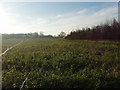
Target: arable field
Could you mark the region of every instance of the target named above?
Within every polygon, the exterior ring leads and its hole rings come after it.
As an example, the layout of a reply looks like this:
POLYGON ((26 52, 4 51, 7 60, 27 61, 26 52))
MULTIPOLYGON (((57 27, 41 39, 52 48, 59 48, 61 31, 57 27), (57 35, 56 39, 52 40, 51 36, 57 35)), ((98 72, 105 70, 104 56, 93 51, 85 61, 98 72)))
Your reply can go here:
POLYGON ((25 39, 19 39, 21 38, 17 39, 3 39, 2 42, 2 52, 3 52, 8 48, 9 48, 17 43, 18 43, 23 40, 25 39))
MULTIPOLYGON (((2 57, 2 67, 3 83, 2 81, 3 88, 21 88, 21 87, 23 83, 23 88, 94 88, 92 89, 101 88, 120 88, 120 43, 116 42, 109 42, 111 43, 105 42, 89 42, 75 41, 62 39, 54 38, 49 39, 49 38, 35 38, 24 42, 10 50, 5 54, 2 57)), ((14 41, 8 43, 8 40, 4 41, 3 46, 3 50, 5 50, 7 46, 8 45, 12 45, 19 41, 14 39, 14 41)))

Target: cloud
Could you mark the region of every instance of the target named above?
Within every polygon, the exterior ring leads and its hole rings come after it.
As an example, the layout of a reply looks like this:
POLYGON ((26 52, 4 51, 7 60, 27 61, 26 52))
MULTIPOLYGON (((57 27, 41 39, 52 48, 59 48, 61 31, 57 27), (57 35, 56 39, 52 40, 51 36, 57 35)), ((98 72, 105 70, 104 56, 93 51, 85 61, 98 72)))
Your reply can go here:
POLYGON ((78 28, 87 27, 91 27, 93 24, 93 26, 101 23, 108 19, 112 19, 113 17, 117 17, 117 7, 107 7, 109 8, 104 8, 93 13, 89 14, 88 13, 90 12, 86 12, 91 10, 89 9, 85 9, 78 11, 69 13, 59 14, 55 16, 53 16, 52 21, 50 19, 39 17, 23 16, 16 13, 6 13, 6 17, 8 16, 10 17, 6 20, 7 24, 5 22, 4 26, 4 30, 0 31, 0 32, 15 33, 20 33, 25 32, 23 33, 34 32, 39 32, 41 31, 45 33, 43 34, 49 34, 56 35, 60 33, 62 31, 67 32, 65 33, 70 33, 71 31, 76 29, 78 28), (82 14, 85 13, 87 14, 82 14))
MULTIPOLYGON (((75 15, 75 14, 72 16, 65 18, 62 19, 62 18, 56 21, 51 23, 51 27, 53 28, 55 27, 57 28, 57 32, 64 31, 67 33, 69 33, 69 32, 78 28, 86 27, 90 27, 96 25, 97 25, 106 21, 106 20, 110 20, 113 19, 114 16, 116 19, 117 15, 117 7, 107 7, 109 8, 104 8, 91 14, 81 15, 75 15)), ((84 12, 88 10, 84 10, 81 12, 85 11, 84 12)))
MULTIPOLYGON (((118 7, 112 6, 114 7, 110 7, 102 9, 92 15, 93 17, 96 16, 105 16, 109 17, 110 15, 108 14, 112 14, 113 15, 118 13, 117 8, 118 7)), ((112 15, 112 17, 113 17, 113 16, 112 15)))
POLYGON ((1 4, 3 8, 4 6, 4 10, 11 11, 9 10, 13 10, 17 8, 20 8, 28 4, 29 3, 23 3, 25 2, 19 3, 15 2, 13 3, 9 3, 5 2, 7 3, 1 3, 0 6, 1 4))
POLYGON ((60 14, 59 14, 56 16, 54 17, 56 18, 60 18, 64 16, 60 14))
POLYGON ((44 25, 48 23, 49 21, 47 19, 41 18, 36 18, 35 20, 31 21, 31 24, 36 25, 44 25))
POLYGON ((81 14, 82 14, 88 11, 87 9, 82 9, 84 10, 81 10, 76 13, 81 14))

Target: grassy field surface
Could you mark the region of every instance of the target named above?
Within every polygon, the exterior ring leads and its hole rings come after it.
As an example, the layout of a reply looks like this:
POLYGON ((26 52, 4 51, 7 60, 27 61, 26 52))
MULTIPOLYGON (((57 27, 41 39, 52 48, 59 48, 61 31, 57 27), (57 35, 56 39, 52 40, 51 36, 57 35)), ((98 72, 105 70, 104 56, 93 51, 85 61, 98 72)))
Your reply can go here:
POLYGON ((2 42, 2 52, 6 50, 8 48, 9 48, 14 45, 18 43, 23 40, 25 39, 3 39, 2 42))
MULTIPOLYGON (((90 42, 74 41, 62 39, 58 39, 54 38, 53 39, 45 38, 35 38, 37 39, 32 39, 25 42, 17 46, 9 51, 4 55, 2 57, 3 80, 3 88, 20 88, 25 79, 27 78, 23 86, 23 88, 109 88, 120 88, 120 43, 118 42, 113 42, 109 43, 105 42, 95 42, 97 43, 90 42)), ((20 41, 21 40, 14 40, 11 39, 3 41, 3 51, 8 47, 13 45, 20 41)))

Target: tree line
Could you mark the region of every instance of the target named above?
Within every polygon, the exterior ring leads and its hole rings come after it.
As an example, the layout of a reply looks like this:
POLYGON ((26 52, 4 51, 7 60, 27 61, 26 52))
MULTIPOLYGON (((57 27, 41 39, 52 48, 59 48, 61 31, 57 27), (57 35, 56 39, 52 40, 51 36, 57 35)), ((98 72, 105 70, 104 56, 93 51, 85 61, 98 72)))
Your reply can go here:
POLYGON ((41 37, 46 38, 64 38, 66 35, 66 33, 62 31, 63 32, 60 32, 57 36, 49 35, 44 35, 43 32, 38 33, 38 32, 31 33, 27 33, 15 34, 2 34, 2 39, 6 39, 17 38, 15 39, 20 38, 43 38, 41 37))
POLYGON ((51 35, 44 35, 41 31, 40 33, 36 32, 32 33, 27 33, 23 34, 25 33, 17 34, 2 34, 2 39, 6 39, 17 38, 15 39, 20 38, 35 38, 46 37, 53 38, 53 36, 51 35))
POLYGON ((111 40, 120 41, 120 23, 116 21, 118 20, 114 19, 113 19, 111 23, 109 23, 111 22, 100 25, 95 26, 91 28, 87 28, 79 29, 75 31, 73 31, 65 37, 66 39, 77 40, 111 40))

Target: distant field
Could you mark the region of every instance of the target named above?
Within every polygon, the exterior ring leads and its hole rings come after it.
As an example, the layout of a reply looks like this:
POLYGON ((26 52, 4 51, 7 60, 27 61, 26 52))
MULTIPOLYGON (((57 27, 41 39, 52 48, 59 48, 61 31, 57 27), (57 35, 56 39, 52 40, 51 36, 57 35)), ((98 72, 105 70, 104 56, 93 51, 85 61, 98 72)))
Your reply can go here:
MULTIPOLYGON (((77 88, 112 88, 120 88, 120 42, 113 42, 109 43, 105 42, 95 42, 97 43, 90 42, 74 41, 70 40, 60 39, 52 38, 54 39, 42 38, 34 38, 23 43, 7 52, 2 58, 3 80, 3 88, 20 88, 24 80, 28 77, 23 87, 24 88, 77 88)), ((14 40, 11 39, 3 41, 3 51, 9 47, 15 44, 20 41, 20 39, 14 40)))
POLYGON ((2 42, 2 52, 6 50, 8 48, 16 44, 17 43, 18 43, 22 40, 24 39, 3 39, 2 42))

